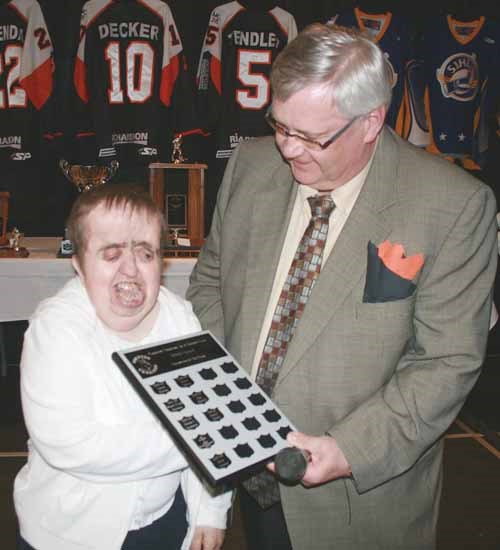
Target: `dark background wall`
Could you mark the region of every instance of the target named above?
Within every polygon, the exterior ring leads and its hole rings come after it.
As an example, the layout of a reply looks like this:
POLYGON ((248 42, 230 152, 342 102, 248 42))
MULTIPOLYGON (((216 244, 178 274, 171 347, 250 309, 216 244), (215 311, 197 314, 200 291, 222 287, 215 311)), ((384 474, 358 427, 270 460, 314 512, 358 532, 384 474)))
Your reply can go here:
MULTIPOLYGON (((0 187, 11 192, 10 226, 16 225, 27 235, 61 235, 69 209, 76 196, 76 192, 62 174, 58 166, 60 151, 45 147, 36 161, 27 166, 8 164, 0 167, 0 187)), ((395 0, 380 1, 324 0, 282 0, 275 3, 294 14, 299 30, 313 21, 325 21, 337 12, 357 5, 368 11, 376 12, 391 11, 402 13, 412 18, 418 28, 425 17, 442 12, 452 13, 461 16, 485 15, 495 17, 500 16, 500 5, 494 0, 456 1, 450 0, 438 0, 425 8, 425 14, 419 1, 402 2, 395 0)), ((63 127, 71 121, 71 112, 64 108, 66 98, 72 91, 72 67, 78 39, 80 11, 84 0, 39 0, 54 44, 56 69, 55 78, 55 99, 58 107, 54 115, 60 119, 58 123, 63 127)), ((170 0, 169 3, 181 35, 193 80, 209 16, 213 8, 224 2, 220 0, 170 0)), ((145 178, 146 174, 143 170, 137 176, 145 178)))
MULTIPOLYGON (((70 183, 66 181, 58 166, 59 158, 55 151, 49 149, 44 151, 38 161, 27 167, 0 166, 0 188, 11 190, 13 201, 11 208, 11 224, 17 225, 28 235, 62 235, 65 221, 76 194, 70 183)), ((436 0, 430 6, 418 0, 397 1, 307 0, 281 0, 276 3, 295 16, 299 30, 309 23, 316 21, 325 21, 334 14, 357 5, 368 11, 376 12, 391 11, 403 13, 413 19, 416 27, 420 28, 426 17, 440 13, 451 13, 462 18, 483 15, 500 18, 500 2, 496 0, 436 0)), ((40 0, 41 5, 55 46, 57 104, 61 106, 55 113, 64 122, 72 116, 61 108, 71 86, 72 65, 77 43, 80 13, 83 0, 40 0)), ((500 322, 490 334, 487 358, 484 370, 468 400, 466 408, 472 415, 498 430, 500 425, 498 413, 498 358, 500 354, 500 322)), ((180 33, 193 77, 211 10, 224 1, 218 0, 169 0, 180 33)), ((18 364, 22 338, 26 325, 25 321, 4 324, 8 360, 9 364, 18 364)), ((500 139, 495 139, 491 151, 491 161, 484 176, 488 184, 495 190, 500 205, 499 194, 500 139)), ((495 288, 495 303, 500 305, 500 269, 495 288)))

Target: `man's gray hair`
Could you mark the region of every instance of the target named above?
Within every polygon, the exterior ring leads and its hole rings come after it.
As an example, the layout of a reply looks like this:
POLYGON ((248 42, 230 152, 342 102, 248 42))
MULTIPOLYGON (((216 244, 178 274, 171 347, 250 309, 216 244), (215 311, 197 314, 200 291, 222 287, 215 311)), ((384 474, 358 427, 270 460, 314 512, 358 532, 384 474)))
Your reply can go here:
POLYGON ((306 27, 278 56, 273 65, 271 73, 271 84, 274 98, 284 102, 297 92, 309 86, 324 86, 325 92, 330 95, 333 104, 340 114, 347 118, 367 114, 379 106, 389 106, 392 94, 392 71, 381 49, 366 35, 356 29, 346 28, 331 24, 315 23, 306 27))

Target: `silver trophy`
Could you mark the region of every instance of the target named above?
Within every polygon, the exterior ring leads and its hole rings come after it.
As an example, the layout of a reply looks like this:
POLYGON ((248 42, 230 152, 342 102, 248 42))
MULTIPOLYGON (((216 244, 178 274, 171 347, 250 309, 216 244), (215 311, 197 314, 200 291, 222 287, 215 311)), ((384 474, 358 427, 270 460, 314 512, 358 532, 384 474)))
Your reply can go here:
POLYGON ((75 164, 71 165, 68 161, 61 159, 59 165, 62 171, 68 180, 76 186, 79 192, 86 192, 100 185, 107 183, 115 174, 119 166, 118 160, 112 160, 109 165, 83 165, 75 164))

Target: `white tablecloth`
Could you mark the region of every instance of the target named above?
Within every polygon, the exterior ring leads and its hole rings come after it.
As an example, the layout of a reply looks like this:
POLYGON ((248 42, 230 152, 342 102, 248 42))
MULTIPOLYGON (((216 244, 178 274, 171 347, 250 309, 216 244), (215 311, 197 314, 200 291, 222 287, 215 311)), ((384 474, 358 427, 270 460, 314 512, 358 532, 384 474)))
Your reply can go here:
MULTIPOLYGON (((60 237, 32 237, 23 239, 22 243, 29 251, 31 255, 27 258, 0 258, 0 322, 23 320, 29 319, 38 304, 41 300, 54 294, 75 274, 69 259, 60 259, 56 257, 60 242, 60 237)), ((163 283, 166 287, 184 297, 188 286, 189 276, 197 259, 193 258, 164 259, 165 268, 163 275, 163 283)))

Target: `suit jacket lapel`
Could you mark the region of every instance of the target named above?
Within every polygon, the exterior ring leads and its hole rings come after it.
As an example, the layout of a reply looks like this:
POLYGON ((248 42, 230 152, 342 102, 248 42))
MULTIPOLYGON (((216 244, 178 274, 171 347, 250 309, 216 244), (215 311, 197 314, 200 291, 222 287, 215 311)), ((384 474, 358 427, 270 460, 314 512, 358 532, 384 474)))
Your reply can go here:
POLYGON ((267 191, 258 193, 253 204, 253 208, 251 218, 247 257, 248 261, 247 270, 247 278, 242 303, 242 330, 245 340, 242 344, 242 364, 247 366, 252 364, 258 339, 260 333, 281 252, 297 191, 297 187, 287 165, 283 165, 270 176, 270 182, 267 191))
POLYGON ((382 242, 390 232, 391 225, 385 214, 397 200, 398 146, 392 135, 386 129, 381 136, 373 162, 362 190, 350 215, 327 261, 322 267, 322 271, 305 309, 298 328, 289 346, 278 380, 277 385, 282 382, 313 343, 348 295, 366 272, 367 246, 370 240, 376 244, 382 242))

